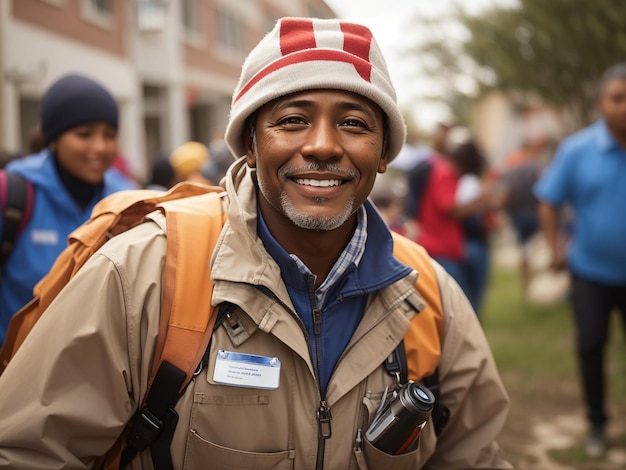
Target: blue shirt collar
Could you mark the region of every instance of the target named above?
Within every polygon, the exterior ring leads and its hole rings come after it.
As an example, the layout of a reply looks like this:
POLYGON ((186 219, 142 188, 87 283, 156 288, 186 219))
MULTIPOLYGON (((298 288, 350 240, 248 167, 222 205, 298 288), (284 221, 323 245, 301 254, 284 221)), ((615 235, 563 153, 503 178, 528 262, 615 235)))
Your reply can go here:
MULTIPOLYGON (((354 273, 349 283, 344 283, 342 289, 347 294, 365 293, 378 290, 406 276, 412 269, 398 261, 392 256, 393 242, 390 231, 369 200, 358 210, 364 215, 358 221, 357 229, 349 245, 360 246, 359 250, 350 254, 342 254, 338 262, 352 260, 351 264, 341 263, 345 268, 340 275, 325 286, 325 290, 331 291, 339 280, 343 280, 348 272, 354 273), (368 236, 357 235, 361 226, 368 236), (357 270, 349 269, 358 266, 357 270)), ((272 236, 259 210, 258 209, 257 233, 267 251, 280 267, 282 279, 288 290, 306 291, 308 276, 303 274, 297 263, 272 236)))
POLYGON ((618 151, 621 147, 611 134, 606 124, 605 120, 599 120, 596 125, 596 140, 598 147, 599 151, 606 153, 617 149, 618 151))
MULTIPOLYGON (((367 212, 362 205, 357 211, 357 227, 348 245, 335 264, 328 276, 316 292, 317 299, 321 306, 326 295, 352 264, 358 265, 363 255, 367 238, 367 212)), ((307 279, 313 275, 310 270, 296 255, 287 253, 271 234, 260 211, 257 208, 258 220, 257 231, 267 251, 281 267, 282 276, 285 283, 292 288, 299 288, 303 284, 297 280, 307 279)))
MULTIPOLYGON (((322 305, 326 295, 352 264, 358 266, 365 249, 365 243, 367 239, 367 214, 363 206, 360 206, 357 211, 357 226, 352 238, 338 259, 325 280, 315 292, 318 301, 318 305, 322 305)), ((294 254, 290 254, 291 258, 295 260, 299 270, 303 276, 316 278, 305 264, 294 254)))

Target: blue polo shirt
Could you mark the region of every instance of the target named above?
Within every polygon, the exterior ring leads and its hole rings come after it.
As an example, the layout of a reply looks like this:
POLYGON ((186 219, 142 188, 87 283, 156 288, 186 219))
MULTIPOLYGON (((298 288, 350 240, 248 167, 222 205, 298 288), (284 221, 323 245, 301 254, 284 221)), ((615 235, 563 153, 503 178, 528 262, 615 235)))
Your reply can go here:
POLYGON ((553 160, 534 187, 534 192, 538 199, 556 207, 570 202, 575 214, 575 226, 573 238, 568 249, 568 263, 572 273, 589 280, 612 285, 626 284, 626 152, 610 134, 604 120, 599 121, 568 137, 561 143, 553 160))

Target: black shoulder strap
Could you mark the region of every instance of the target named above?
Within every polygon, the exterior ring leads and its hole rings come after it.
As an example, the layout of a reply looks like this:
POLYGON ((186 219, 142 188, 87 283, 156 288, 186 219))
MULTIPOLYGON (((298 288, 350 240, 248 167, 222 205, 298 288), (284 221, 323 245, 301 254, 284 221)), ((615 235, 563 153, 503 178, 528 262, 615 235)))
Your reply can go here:
MULTIPOLYGON (((447 424, 450 416, 450 412, 448 407, 441 403, 440 396, 439 371, 437 367, 432 375, 423 378, 422 382, 433 394, 435 398, 435 402, 432 414, 436 437, 439 436, 447 424)), ((406 383, 408 376, 408 368, 404 341, 402 341, 387 359, 385 365, 387 372, 398 379, 400 384, 406 383)))
MULTIPOLYGON (((179 397, 178 391, 186 378, 186 373, 164 360, 160 365, 146 399, 146 405, 140 409, 126 438, 127 445, 122 454, 119 468, 124 468, 135 456, 139 452, 156 442, 165 429, 174 429, 179 418, 173 408, 179 397)), ((158 461, 153 458, 155 468, 172 469, 169 445, 167 449, 161 448, 161 452, 166 452, 166 457, 169 456, 169 465, 164 461, 163 456, 159 457, 158 461)))
MULTIPOLYGON (((137 453, 149 447, 153 464, 154 470, 173 470, 170 447, 178 420, 178 416, 174 407, 180 397, 179 391, 185 381, 186 373, 164 360, 160 365, 153 382, 147 394, 146 405, 138 411, 126 439, 127 445, 122 453, 120 461, 120 468, 124 468, 133 460, 137 453)), ((217 317, 213 328, 214 332, 223 321, 232 306, 230 303, 223 303, 218 310, 217 317)), ((209 343, 196 375, 201 370, 208 360, 209 343)))
POLYGON ((432 413, 435 434, 438 438, 448 423, 450 416, 450 409, 442 403, 440 399, 441 391, 440 393, 439 372, 438 366, 432 375, 423 378, 422 381, 423 385, 427 387, 431 391, 435 397, 435 404, 432 413))
POLYGON ((16 173, 11 172, 1 171, 0 178, 0 202, 4 203, 2 209, 2 230, 0 242, 0 270, 3 266, 12 252, 18 235, 18 231, 22 225, 25 216, 30 213, 27 206, 29 198, 28 196, 29 184, 23 177, 16 173))

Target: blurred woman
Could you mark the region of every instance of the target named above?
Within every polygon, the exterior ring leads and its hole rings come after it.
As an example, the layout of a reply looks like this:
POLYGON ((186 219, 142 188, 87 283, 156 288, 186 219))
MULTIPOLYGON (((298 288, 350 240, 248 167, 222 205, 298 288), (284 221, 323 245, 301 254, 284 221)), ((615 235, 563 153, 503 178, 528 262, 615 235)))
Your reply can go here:
MULTIPOLYGON (((100 199, 116 191, 135 187, 134 183, 111 166, 118 153, 118 107, 112 95, 96 81, 84 76, 72 74, 58 79, 44 94, 41 105, 40 126, 45 146, 39 153, 11 161, 6 167, 6 171, 21 176, 32 190, 32 202, 27 205, 27 218, 2 271, 0 286, 0 344, 4 341, 8 321, 13 314, 32 298, 33 287, 48 271, 61 251, 65 248, 68 235, 89 218, 93 208, 100 199)), ((0 215, 0 233, 5 224, 4 216, 0 215)))

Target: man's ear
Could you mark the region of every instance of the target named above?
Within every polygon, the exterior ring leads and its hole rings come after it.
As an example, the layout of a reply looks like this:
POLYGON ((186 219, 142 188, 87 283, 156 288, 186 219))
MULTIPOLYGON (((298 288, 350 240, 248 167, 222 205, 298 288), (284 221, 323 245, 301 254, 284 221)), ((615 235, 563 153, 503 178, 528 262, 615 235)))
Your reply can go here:
POLYGON ((389 144, 387 138, 386 141, 383 143, 383 147, 380 160, 379 161, 378 169, 378 173, 385 173, 387 168, 389 157, 389 144))
POLYGON ((247 165, 251 168, 256 168, 256 142, 254 125, 252 123, 244 132, 244 140, 246 151, 246 159, 247 165))

